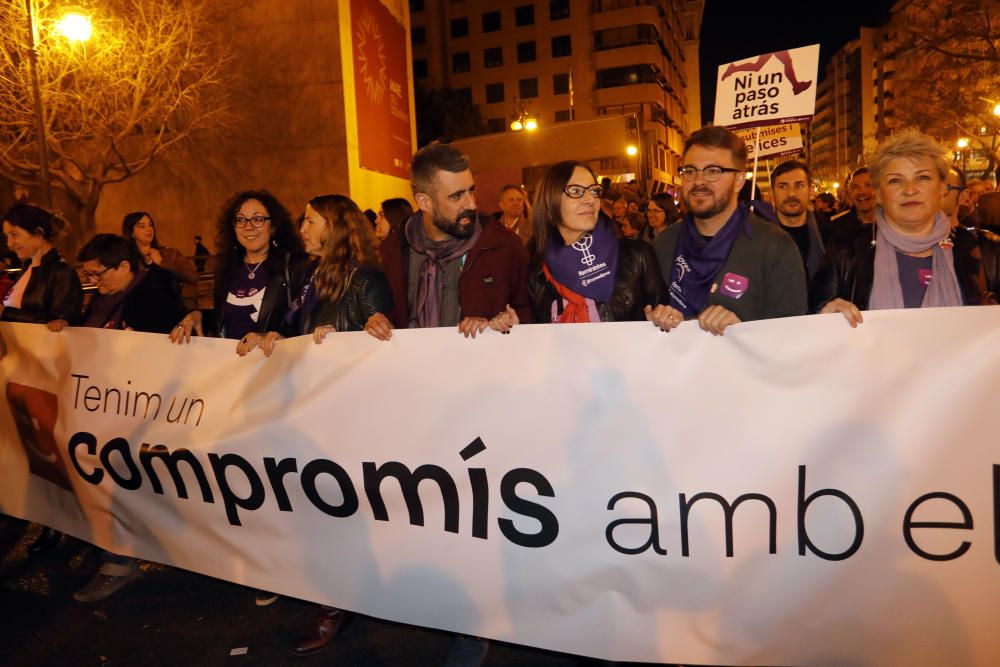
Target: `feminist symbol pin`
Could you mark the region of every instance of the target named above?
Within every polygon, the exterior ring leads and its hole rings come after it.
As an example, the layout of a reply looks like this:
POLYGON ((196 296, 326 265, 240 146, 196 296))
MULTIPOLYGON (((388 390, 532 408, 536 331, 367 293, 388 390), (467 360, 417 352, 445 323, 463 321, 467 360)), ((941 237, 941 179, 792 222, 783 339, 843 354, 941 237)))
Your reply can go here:
POLYGON ((596 256, 589 251, 593 241, 592 235, 588 234, 572 244, 572 247, 582 253, 581 262, 586 265, 589 266, 593 264, 596 258, 596 256))

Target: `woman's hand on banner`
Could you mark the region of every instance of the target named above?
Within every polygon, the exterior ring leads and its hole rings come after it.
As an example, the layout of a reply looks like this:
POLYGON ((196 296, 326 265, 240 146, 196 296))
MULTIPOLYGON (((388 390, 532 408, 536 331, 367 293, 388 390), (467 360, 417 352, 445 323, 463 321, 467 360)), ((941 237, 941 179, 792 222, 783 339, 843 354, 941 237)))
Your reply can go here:
POLYGON ((170 332, 169 337, 170 341, 177 344, 190 343, 192 332, 196 335, 203 336, 202 323, 202 315, 200 311, 195 310, 187 314, 175 328, 170 332))
POLYGON ((837 313, 841 313, 845 318, 852 328, 856 328, 859 324, 863 323, 863 318, 860 310, 852 303, 841 298, 835 298, 826 304, 819 312, 820 314, 837 313))
POLYGON ((379 340, 386 341, 390 339, 392 335, 392 325, 388 318, 383 313, 377 312, 371 316, 365 324, 364 331, 379 340))
POLYGON ((492 329, 501 333, 509 333, 514 326, 519 324, 519 319, 516 312, 507 304, 504 311, 499 313, 489 321, 488 326, 492 329))
POLYGON ((489 320, 479 317, 465 317, 458 325, 458 331, 467 338, 471 337, 474 339, 478 333, 481 333, 490 326, 489 320))
POLYGON ((282 335, 277 332, 271 331, 265 334, 258 343, 261 350, 267 358, 271 355, 274 349, 274 346, 277 341, 284 339, 282 335))

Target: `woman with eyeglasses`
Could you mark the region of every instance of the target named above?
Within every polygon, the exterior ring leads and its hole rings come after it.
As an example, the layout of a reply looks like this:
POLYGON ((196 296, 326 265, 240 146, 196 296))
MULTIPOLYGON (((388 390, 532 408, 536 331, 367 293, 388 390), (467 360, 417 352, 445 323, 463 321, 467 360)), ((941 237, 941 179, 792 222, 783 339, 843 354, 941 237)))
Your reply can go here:
POLYGON ((156 234, 156 226, 150 214, 144 211, 135 211, 124 216, 122 224, 122 236, 131 241, 135 250, 142 259, 145 266, 149 269, 159 268, 169 274, 171 286, 176 296, 183 301, 185 307, 189 310, 198 309, 197 296, 198 273, 193 261, 185 257, 177 249, 159 244, 156 234))
POLYGON ((533 237, 529 245, 531 260, 528 277, 528 289, 534 322, 570 323, 650 319, 662 306, 666 288, 653 250, 649 244, 633 240, 617 238, 611 222, 600 214, 601 189, 591 168, 582 162, 566 161, 552 166, 543 175, 538 185, 533 210, 533 237))
MULTIPOLYGON (((240 192, 226 203, 217 222, 217 246, 219 250, 215 274, 214 297, 215 332, 220 337, 239 340, 236 352, 243 355, 256 347, 268 331, 277 330, 286 316, 290 303, 306 283, 311 267, 287 209, 269 192, 260 190, 240 192)), ((176 343, 189 342, 192 334, 203 335, 201 311, 193 310, 184 317, 169 336, 176 343)))
POLYGON ((1000 281, 1000 238, 987 232, 976 235, 960 226, 953 226, 941 207, 947 188, 948 167, 947 152, 935 140, 914 130, 902 132, 888 139, 877 148, 868 165, 876 194, 875 224, 852 235, 832 240, 812 282, 810 293, 810 305, 813 312, 842 314, 853 328, 863 322, 862 310, 917 308, 996 304, 1000 281))
POLYGON ((681 218, 680 212, 671 194, 664 192, 653 195, 646 207, 646 216, 648 224, 643 230, 640 238, 650 243, 671 225, 681 218))
POLYGON ((413 215, 414 211, 409 201, 403 198, 394 198, 382 201, 375 227, 375 235, 379 243, 385 240, 392 231, 399 231, 409 218, 413 215))

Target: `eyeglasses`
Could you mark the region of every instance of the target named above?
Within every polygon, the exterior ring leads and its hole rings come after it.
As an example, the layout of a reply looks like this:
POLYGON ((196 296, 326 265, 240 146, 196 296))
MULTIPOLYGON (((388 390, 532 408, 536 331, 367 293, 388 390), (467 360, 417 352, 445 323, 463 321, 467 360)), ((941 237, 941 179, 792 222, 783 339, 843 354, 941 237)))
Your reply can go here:
POLYGON ((96 283, 100 281, 106 273, 115 267, 109 267, 99 272, 83 272, 84 277, 91 283, 96 283))
POLYGON ((254 216, 250 218, 246 218, 241 216, 237 216, 234 221, 235 228, 243 229, 249 226, 255 229, 263 227, 265 223, 271 220, 270 216, 254 216))
POLYGON ((647 206, 646 210, 647 214, 665 214, 665 210, 651 206, 647 206))
POLYGON ((954 191, 958 191, 960 192, 964 190, 965 189, 960 186, 950 185, 946 185, 947 191, 948 192, 954 191))
POLYGON ((684 181, 689 182, 694 181, 698 173, 702 173, 704 181, 711 182, 718 181, 724 173, 737 173, 743 171, 742 169, 720 167, 713 164, 702 169, 699 169, 692 166, 684 166, 679 169, 678 173, 684 181))
POLYGON ((570 184, 564 188, 564 192, 569 198, 578 199, 584 197, 585 194, 590 193, 596 198, 600 198, 603 191, 602 187, 599 185, 586 186, 574 184, 570 184))

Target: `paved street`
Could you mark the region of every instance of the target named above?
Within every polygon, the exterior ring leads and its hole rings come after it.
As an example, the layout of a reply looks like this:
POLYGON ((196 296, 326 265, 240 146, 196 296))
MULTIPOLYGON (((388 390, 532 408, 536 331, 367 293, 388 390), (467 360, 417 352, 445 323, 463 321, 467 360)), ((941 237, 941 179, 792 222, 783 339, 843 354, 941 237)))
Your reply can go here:
MULTIPOLYGON (((283 597, 269 607, 257 608, 253 590, 158 564, 143 563, 141 577, 117 595, 103 602, 84 604, 73 601, 72 593, 86 583, 99 564, 98 550, 66 535, 58 547, 28 559, 26 548, 39 529, 0 514, 0 595, 0 665, 7 667, 56 665, 93 666, 223 665, 241 667, 264 665, 355 665, 383 667, 441 664, 452 642, 449 634, 362 617, 355 620, 328 651, 304 658, 292 655, 287 648, 315 614, 316 605, 283 597), (230 656, 231 650, 244 648, 246 654, 230 656)), ((488 667, 508 665, 537 665, 541 667, 568 667, 594 663, 589 660, 494 642, 484 664, 488 667)))

